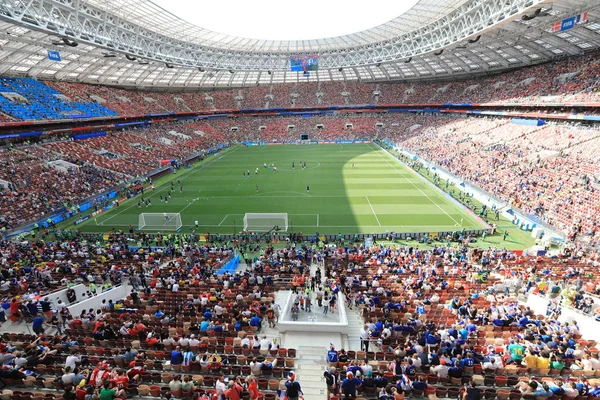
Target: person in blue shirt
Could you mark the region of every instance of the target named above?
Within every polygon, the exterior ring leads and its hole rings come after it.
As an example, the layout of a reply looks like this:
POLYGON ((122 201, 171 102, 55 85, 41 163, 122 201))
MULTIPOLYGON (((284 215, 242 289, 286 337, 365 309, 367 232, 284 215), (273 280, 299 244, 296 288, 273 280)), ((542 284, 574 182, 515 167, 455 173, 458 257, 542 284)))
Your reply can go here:
POLYGON ((183 361, 183 354, 182 354, 180 346, 177 346, 175 350, 171 352, 170 363, 172 365, 181 365, 183 361))
POLYGON ((255 314, 250 319, 250 326, 257 327, 257 332, 259 332, 261 328, 261 324, 262 320, 255 314))
POLYGON ((212 320, 212 314, 208 309, 204 312, 203 317, 207 320, 212 320))
POLYGON ((157 311, 154 315, 155 317, 160 319, 161 318, 164 316, 164 313, 159 310, 157 310, 157 311))
POLYGON ((459 335, 461 339, 466 341, 468 338, 468 333, 469 333, 467 329, 463 326, 459 331, 459 335))
POLYGON ((437 345, 440 341, 440 337, 438 335, 432 334, 429 332, 425 332, 425 336, 426 344, 433 346, 437 345))
POLYGON ((327 353, 327 359, 328 363, 337 363, 338 361, 338 353, 335 349, 334 346, 330 346, 330 347, 327 353))
POLYGON ((413 360, 412 358, 408 358, 408 363, 405 368, 404 371, 404 372, 408 377, 412 379, 413 378, 416 376, 417 370, 416 366, 413 364, 413 360))
POLYGON ((346 399, 355 399, 357 391, 363 383, 357 378, 356 378, 352 372, 348 372, 346 377, 343 381, 341 385, 342 393, 346 399))
POLYGON ((588 385, 587 378, 586 378, 582 376, 575 384, 575 386, 581 396, 586 396, 588 393, 589 389, 588 385))
POLYGON ((35 333, 39 335, 44 333, 44 328, 43 326, 45 322, 44 318, 38 314, 33 320, 32 324, 32 328, 35 333))
POLYGON ((199 330, 203 332, 205 332, 209 330, 210 324, 209 320, 206 320, 206 319, 200 323, 199 330))
POLYGON ((414 390, 425 391, 425 390, 427 387, 427 383, 423 381, 423 377, 422 376, 418 376, 416 380, 412 382, 412 387, 414 390))
POLYGON ((465 358, 462 361, 462 366, 465 367, 473 367, 475 363, 475 361, 472 357, 472 353, 468 352, 465 354, 465 358))
POLYGON ((590 395, 596 397, 600 397, 600 387, 598 383, 595 383, 593 387, 593 388, 590 389, 589 394, 590 395))

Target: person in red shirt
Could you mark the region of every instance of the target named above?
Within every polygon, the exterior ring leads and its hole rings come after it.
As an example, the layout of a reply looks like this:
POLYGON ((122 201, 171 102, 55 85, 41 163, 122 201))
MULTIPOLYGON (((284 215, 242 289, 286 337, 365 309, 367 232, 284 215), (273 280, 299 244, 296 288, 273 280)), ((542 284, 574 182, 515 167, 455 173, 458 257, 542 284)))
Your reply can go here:
POLYGON ((243 391, 243 388, 240 383, 240 378, 237 378, 236 381, 230 381, 229 384, 228 389, 224 391, 225 397, 226 399, 231 400, 241 400, 242 395, 243 391))
POLYGON ((246 378, 247 388, 250 395, 250 400, 256 400, 263 395, 258 390, 257 382, 256 378, 252 376, 249 376, 246 378))
POLYGON ((96 333, 100 328, 104 327, 104 323, 102 319, 99 319, 95 322, 94 331, 92 332, 96 333))
POLYGON ((19 308, 20 302, 15 298, 13 298, 10 304, 11 319, 13 322, 19 319, 20 317, 20 313, 19 308))
POLYGON ((115 387, 119 389, 124 389, 128 387, 129 383, 129 379, 127 375, 124 371, 119 373, 115 371, 113 376, 112 381, 115 387))
POLYGON ((91 393, 89 394, 93 394, 93 388, 91 387, 87 388, 84 386, 78 386, 75 393, 76 400, 85 400, 86 395, 88 394, 88 389, 91 393))
POLYGON ((130 369, 126 372, 126 374, 130 381, 133 381, 138 382, 141 380, 141 376, 144 371, 144 367, 142 366, 136 366, 136 362, 132 360, 129 364, 130 369))

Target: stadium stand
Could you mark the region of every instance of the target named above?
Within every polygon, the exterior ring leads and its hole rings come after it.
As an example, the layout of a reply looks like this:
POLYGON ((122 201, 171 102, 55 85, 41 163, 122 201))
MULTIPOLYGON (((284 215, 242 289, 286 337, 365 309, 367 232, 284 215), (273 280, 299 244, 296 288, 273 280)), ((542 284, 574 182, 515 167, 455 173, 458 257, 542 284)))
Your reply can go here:
POLYGON ((64 207, 69 209, 89 197, 102 192, 118 183, 122 175, 110 170, 96 168, 89 164, 84 164, 79 161, 68 156, 60 157, 54 153, 39 147, 28 147, 21 149, 2 151, 0 178, 10 183, 10 188, 0 191, 0 213, 2 217, 0 227, 15 228, 36 218, 40 218, 64 207), (45 161, 51 161, 61 159, 75 165, 72 169, 65 171, 46 165, 45 161))
POLYGON ((526 103, 598 102, 598 54, 585 56, 527 68, 505 73, 500 76, 446 83, 384 83, 376 85, 353 82, 303 82, 254 87, 236 90, 217 90, 209 92, 187 93, 134 92, 120 89, 63 82, 45 82, 49 86, 72 98, 77 99, 84 104, 97 101, 123 115, 130 115, 182 111, 195 111, 215 109, 259 108, 272 107, 307 107, 323 105, 364 104, 413 104, 436 103, 526 103))
POLYGON ((48 119, 81 118, 85 118, 117 115, 114 111, 93 102, 74 102, 57 91, 32 78, 6 78, 0 78, 0 91, 2 95, 0 99, 0 109, 5 113, 19 119, 25 120, 48 119))
MULTIPOLYGON (((0 7, 0 316, 0 400, 408 400, 592 400, 600 398, 600 278, 600 52, 598 0, 510 1, 416 0, 404 16, 355 34, 300 41, 253 39, 212 32, 180 20, 167 6, 145 1, 104 0, 88 2, 7 2, 0 7), (483 196, 566 234, 563 246, 551 246, 504 217, 498 224, 462 224, 471 211, 451 201, 460 186, 483 190, 483 196), (176 231, 151 233, 112 207, 141 206, 147 189, 165 205, 165 212, 149 213, 167 225, 186 211, 197 221, 177 224, 176 231), (243 214, 220 214, 210 205, 246 203, 265 220, 282 220, 284 200, 294 204, 282 230, 278 222, 268 233, 240 232, 243 214), (342 221, 334 226, 324 214, 297 214, 301 206, 328 203, 342 221), (401 209, 421 239, 386 230, 401 209), (412 176, 422 172, 436 184, 440 172, 455 175, 456 183, 444 193, 412 176), (325 162, 296 157, 296 150, 319 142, 325 162), (499 241, 500 227, 537 246, 511 251, 524 243, 499 241), (305 331, 283 328, 285 314, 307 318, 305 331), (333 234, 331 230, 348 228, 345 215, 355 217, 363 232, 333 234), (223 192, 183 188, 187 176, 223 192), (444 213, 450 221, 444 233, 427 233, 444 213), (340 324, 315 330, 329 312, 340 316, 340 324), (213 166, 236 174, 235 180, 210 175, 213 166), (424 223, 419 203, 430 203, 432 224, 424 223), (344 159, 351 141, 361 142, 360 154, 344 159), (287 144, 277 156, 268 156, 266 144, 287 144), (314 215, 320 232, 299 232, 314 215), (397 157, 415 171, 399 170, 391 157, 397 157), (282 188, 274 176, 293 181, 295 188, 282 188), (336 179, 320 175, 335 163, 336 179), (258 160, 241 157, 245 144, 258 160), (170 200, 176 179, 181 197, 170 200), (345 197, 333 194, 334 184, 349 194, 345 197), (220 233, 198 231, 217 226, 220 233), (294 393, 299 381, 307 390, 294 393)), ((289 30, 314 29, 288 12, 289 30)))

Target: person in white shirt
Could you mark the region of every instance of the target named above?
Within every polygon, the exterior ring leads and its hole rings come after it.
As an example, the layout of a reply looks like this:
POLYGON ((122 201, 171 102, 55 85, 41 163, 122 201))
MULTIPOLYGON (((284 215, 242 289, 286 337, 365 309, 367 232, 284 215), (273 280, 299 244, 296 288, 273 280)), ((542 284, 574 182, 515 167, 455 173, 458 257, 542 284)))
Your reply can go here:
POLYGON ((251 373, 256 376, 260 375, 262 371, 262 363, 257 361, 257 360, 255 357, 252 362, 250 362, 251 373))
POLYGON ((82 361, 76 352, 75 354, 67 356, 65 363, 65 369, 68 368, 72 369, 73 371, 76 367, 76 363, 78 363, 82 361))
POLYGON ((215 389, 217 393, 218 398, 223 398, 224 394, 227 389, 227 385, 224 381, 224 377, 222 374, 218 379, 215 384, 215 389))
POLYGON ((178 292, 180 286, 179 285, 176 281, 172 286, 172 292, 178 292))
POLYGON ((241 346, 244 348, 250 348, 251 346, 251 342, 249 337, 246 337, 242 339, 241 346))
POLYGON ((590 359, 589 359, 592 365, 592 369, 595 370, 599 370, 600 368, 600 361, 598 358, 594 357, 590 357, 590 359))
POLYGON ((381 334, 381 337, 384 341, 390 338, 392 334, 392 333, 389 327, 387 325, 383 330, 381 334))
POLYGON ((188 347, 190 343, 189 339, 187 336, 182 338, 179 341, 179 346, 183 348, 188 347))
MULTIPOLYGON (((446 366, 445 362, 441 362, 440 364, 431 368, 431 372, 432 372, 438 376, 438 377, 445 378, 448 376, 448 372, 449 368, 446 366)), ((444 360, 439 360, 442 361, 444 360)))
POLYGON ((261 355, 265 355, 268 354, 271 341, 266 338, 268 337, 264 336, 263 336, 259 343, 260 345, 260 353, 261 355))
POLYGON ((73 383, 73 379, 75 375, 72 371, 71 368, 67 367, 66 369, 65 367, 65 372, 62 376, 61 378, 62 382, 66 385, 72 385, 73 383))
POLYGON ((196 338, 194 334, 193 333, 190 337, 189 344, 190 347, 195 347, 200 345, 200 341, 196 338))
POLYGON ((370 336, 369 329, 368 325, 364 325, 363 329, 362 329, 360 334, 361 344, 361 349, 367 352, 368 353, 370 336))
POLYGON ((219 317, 223 315, 223 311, 224 311, 223 307, 219 304, 216 304, 214 308, 215 315, 219 317))
POLYGON ((491 356, 489 361, 483 363, 482 368, 485 370, 495 371, 502 368, 502 365, 497 363, 495 358, 491 356))

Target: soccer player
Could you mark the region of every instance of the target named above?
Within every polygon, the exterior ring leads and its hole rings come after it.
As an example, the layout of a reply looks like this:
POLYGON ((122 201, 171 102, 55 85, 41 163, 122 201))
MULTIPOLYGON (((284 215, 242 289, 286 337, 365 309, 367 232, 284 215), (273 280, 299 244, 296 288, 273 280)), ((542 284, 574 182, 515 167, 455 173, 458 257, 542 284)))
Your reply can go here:
POLYGON ((165 211, 163 214, 164 218, 165 216, 165 221, 169 221, 167 220, 169 219, 167 214, 165 211))
POLYGON ((293 160, 292 165, 292 169, 295 169, 295 163, 293 160))
POLYGON ((259 191, 259 187, 260 186, 256 185, 255 192, 258 193, 259 191))
POLYGON ((310 193, 310 188, 308 184, 306 188, 308 193, 309 191, 310 193))
POLYGON ((194 223, 195 223, 195 227, 198 228, 199 227, 199 223, 198 220, 195 220, 194 223))

